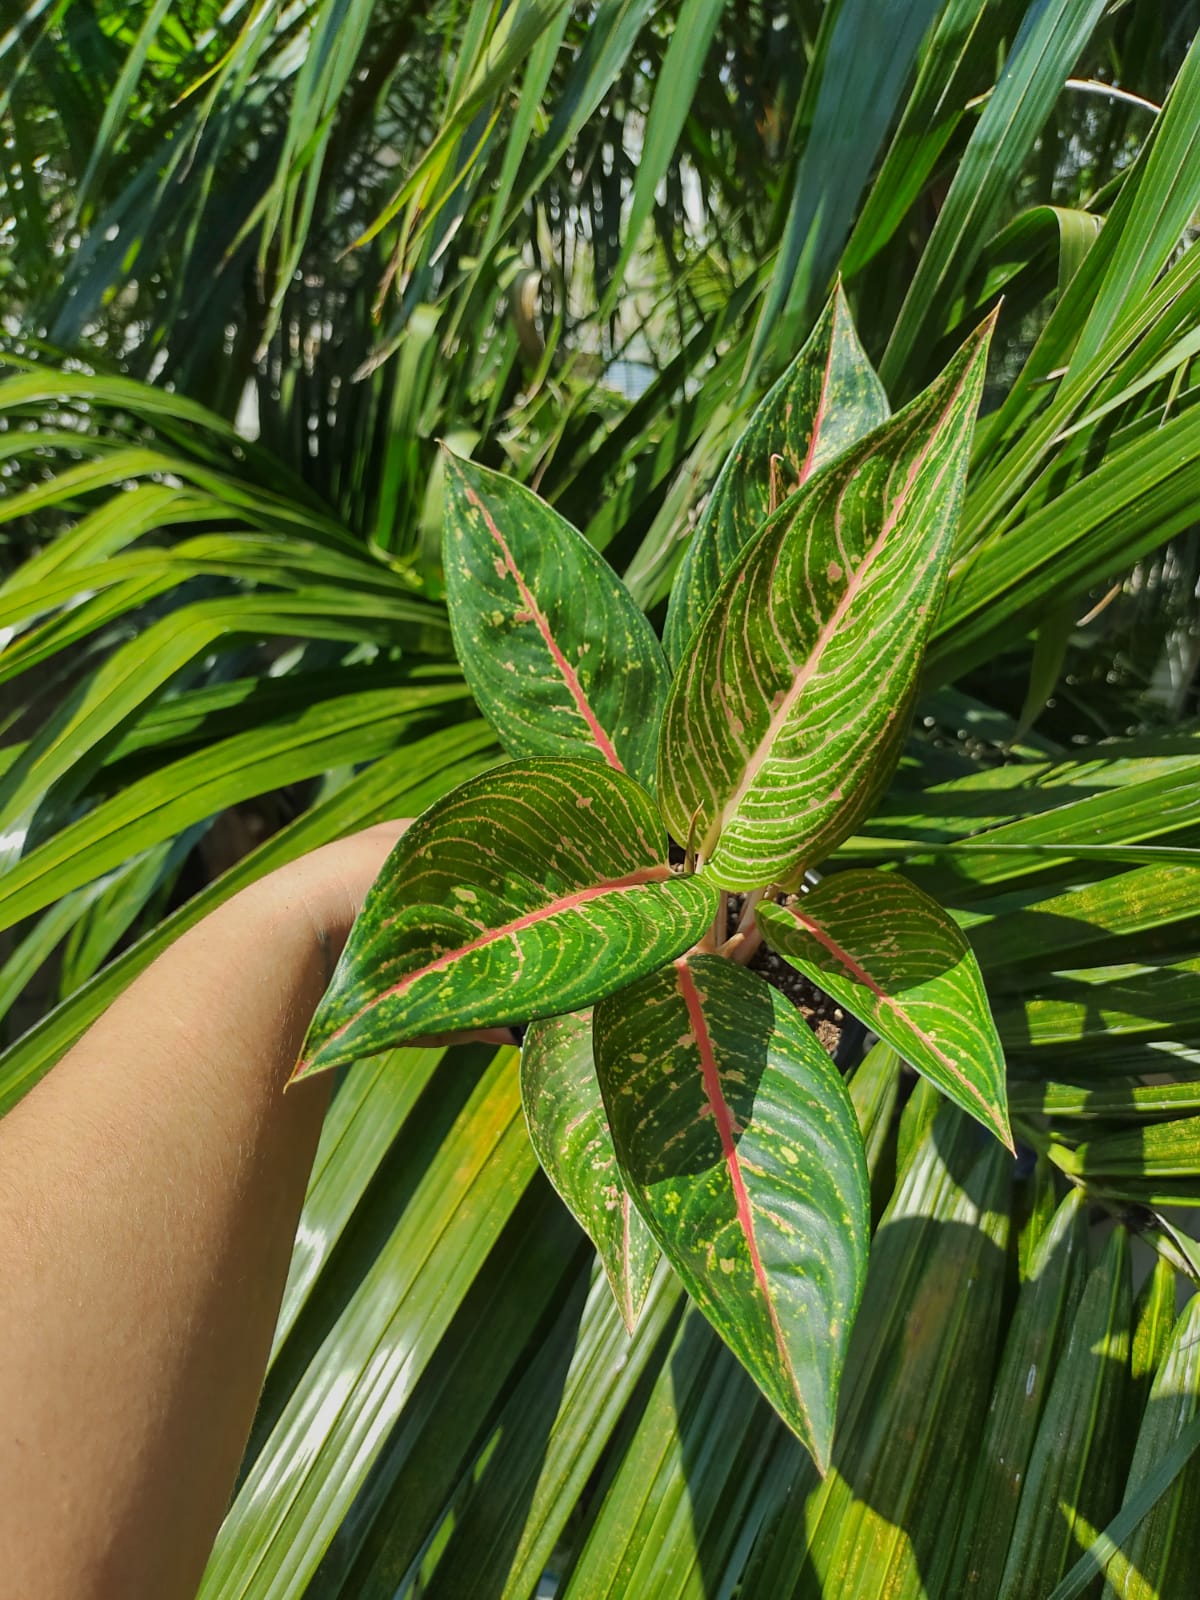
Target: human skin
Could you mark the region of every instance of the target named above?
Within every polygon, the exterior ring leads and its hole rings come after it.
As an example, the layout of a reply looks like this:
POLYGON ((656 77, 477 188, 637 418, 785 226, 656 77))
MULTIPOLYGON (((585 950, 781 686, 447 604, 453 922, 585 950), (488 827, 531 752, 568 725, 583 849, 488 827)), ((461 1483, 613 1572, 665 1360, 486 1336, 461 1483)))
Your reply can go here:
POLYGON ((0 1597, 12 1600, 192 1600, 232 1488, 259 1395, 305 1187, 330 1091, 328 1075, 283 1090, 361 900, 405 824, 390 822, 323 848, 250 886, 185 934, 140 976, 0 1125, 0 1597))

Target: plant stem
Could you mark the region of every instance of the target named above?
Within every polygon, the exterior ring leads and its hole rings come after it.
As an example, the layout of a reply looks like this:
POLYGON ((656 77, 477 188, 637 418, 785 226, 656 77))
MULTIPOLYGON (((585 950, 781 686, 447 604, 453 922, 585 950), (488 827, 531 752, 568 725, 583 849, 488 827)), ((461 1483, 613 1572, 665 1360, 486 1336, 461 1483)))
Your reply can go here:
POLYGON ((737 931, 727 942, 726 948, 730 959, 739 965, 748 966, 763 944, 761 930, 754 923, 747 932, 737 931))

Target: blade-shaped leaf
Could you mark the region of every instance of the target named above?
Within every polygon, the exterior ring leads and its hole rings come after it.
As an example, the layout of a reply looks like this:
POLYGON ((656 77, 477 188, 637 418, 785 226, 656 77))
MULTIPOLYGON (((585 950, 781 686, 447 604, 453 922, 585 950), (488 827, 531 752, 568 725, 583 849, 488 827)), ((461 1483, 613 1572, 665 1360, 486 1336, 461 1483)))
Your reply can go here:
POLYGON ((1065 1340, 1064 1329, 1071 1325, 1082 1286, 1087 1257, 1086 1211, 1080 1190, 1071 1190, 1035 1245, 1019 1293, 993 1389, 987 1419, 980 1437, 957 1550, 945 1593, 962 1595, 991 1593, 1003 1566, 1025 1475, 1047 1389, 1055 1371, 1055 1355, 1065 1340))
POLYGON ((446 588, 455 647, 476 701, 514 757, 597 755, 652 788, 654 780, 656 738, 670 678, 662 649, 648 621, 608 563, 578 531, 522 484, 446 453, 447 510, 443 551, 446 588))
POLYGON ((636 1202, 689 1292, 819 1464, 828 1462, 841 1368, 865 1273, 868 1231, 868 1176, 853 1108, 838 1072, 794 1008, 760 978, 718 957, 697 956, 671 965, 596 1006, 596 1064, 619 1161, 636 1202))
POLYGON ((683 1318, 640 1417, 558 1595, 565 1600, 693 1600, 732 1592, 763 1500, 756 1492, 785 1442, 795 1460, 801 1448, 776 1420, 731 1352, 722 1347, 706 1320, 692 1307, 683 1318))
POLYGON ((545 1174, 596 1247, 619 1310, 629 1332, 634 1332, 660 1253, 640 1214, 635 1210, 621 1176, 594 1067, 591 1011, 584 1011, 532 1023, 524 1039, 521 1062, 522 1098, 532 1145, 545 1174))
POLYGON ((429 809, 400 840, 368 895, 307 1038, 297 1078, 421 1036, 506 1025, 577 1009, 679 955, 697 940, 716 913, 717 894, 698 878, 675 875, 667 862, 667 841, 651 800, 632 780, 593 761, 550 758, 501 767, 465 784, 429 809))
POLYGON ((624 237, 621 253, 605 293, 600 319, 607 320, 615 309, 631 263, 641 243, 641 234, 654 209, 656 191, 666 176, 676 152, 681 132, 690 113, 709 47, 724 8, 724 0, 683 0, 662 62, 651 108, 646 120, 633 190, 622 229, 624 237))
MULTIPOLYGON (((663 1369, 684 1299, 682 1287, 663 1262, 649 1293, 636 1336, 629 1338, 602 1273, 595 1274, 581 1312, 577 1293, 558 1296, 561 1311, 542 1344, 517 1353, 519 1374, 474 1459, 469 1460, 443 1529, 442 1549, 423 1566, 429 1577, 423 1593, 451 1600, 532 1600, 548 1568, 562 1572, 565 1548, 577 1536, 579 1505, 593 1502, 592 1486, 614 1460, 627 1458, 624 1428, 663 1369)), ((398 1565, 391 1549, 376 1564, 376 1583, 344 1590, 359 1600, 396 1600, 398 1565)), ((387 1543, 413 1543, 408 1504, 398 1496, 393 1502, 387 1543)), ((424 1485, 419 1457, 413 1475, 424 1485)), ((452 1391, 445 1398, 457 1410, 452 1391)))
POLYGON ((387 1452, 404 1446, 400 1420, 449 1336, 454 1320, 510 1226, 521 1222, 521 1199, 536 1171, 520 1112, 516 1052, 502 1049, 455 1108, 449 1127, 444 1116, 416 1117, 415 1141, 406 1151, 410 1165, 382 1232, 350 1254, 352 1283, 322 1304, 317 1335, 290 1357, 285 1347, 275 1365, 299 1361, 293 1387, 278 1392, 275 1413, 257 1418, 251 1460, 213 1550, 199 1594, 205 1600, 279 1600, 308 1592, 318 1566, 336 1556, 339 1533, 368 1483, 378 1493, 380 1466, 392 1468, 387 1452))
POLYGON ((887 399, 858 339, 840 283, 813 331, 792 364, 760 403, 722 468, 677 574, 664 627, 664 647, 673 666, 683 659, 690 638, 742 548, 761 530, 773 510, 773 485, 777 483, 786 495, 803 485, 813 473, 888 418, 887 399))
POLYGON ((989 1127, 1011 1148, 1002 1051, 974 952, 956 923, 934 900, 899 875, 856 869, 824 880, 816 889, 783 905, 763 904, 758 907, 759 926, 770 944, 885 1040, 958 1105, 989 1127))
POLYGON ((920 363, 913 357, 961 287, 1011 189, 1013 173, 1037 137, 1071 69, 1105 8, 1104 0, 1047 0, 1029 8, 1006 65, 979 119, 964 157, 938 210, 937 221, 921 255, 884 360, 889 384, 920 363))
POLYGON ((1136 1126, 1082 1143, 1074 1151, 1062 1150, 1059 1162, 1065 1171, 1091 1176, 1146 1178, 1194 1178, 1200 1175, 1200 1117, 1193 1116, 1136 1126))
POLYGON ((1176 1269, 1160 1254, 1134 1300, 1131 1340, 1131 1415, 1139 1418, 1155 1374, 1164 1356, 1177 1320, 1176 1269))
MULTIPOLYGON (((1182 1600, 1196 1592, 1195 1532, 1200 1511, 1200 1464, 1193 1457, 1108 1563, 1103 1600, 1182 1600)), ((1193 1296, 1181 1315, 1156 1374, 1140 1428, 1122 1503, 1128 1506, 1200 1411, 1200 1297, 1193 1296)))
POLYGON ((859 199, 896 115, 928 29, 944 6, 936 0, 846 0, 840 5, 823 7, 813 70, 805 75, 800 117, 807 135, 769 288, 756 326, 751 364, 755 364, 773 337, 786 336, 815 308, 854 225, 859 199))
MULTIPOLYGON (((968 1489, 968 1469, 977 1455, 1002 1328, 1006 1241, 1009 1232, 1007 1159, 991 1141, 981 1155, 961 1162, 958 1181, 933 1202, 947 1219, 929 1231, 930 1216, 889 1212, 888 1239, 880 1229, 878 1254, 889 1254, 888 1271, 869 1285, 847 1363, 847 1397, 841 1410, 832 1471, 804 1506, 803 1523, 808 1532, 806 1581, 754 1592, 757 1596, 813 1594, 843 1600, 951 1600, 939 1570, 951 1551, 947 1534, 960 1526, 968 1489), (908 1266, 893 1307, 880 1306, 879 1293, 908 1266)), ((942 1117, 929 1142, 953 1134, 942 1117)), ((913 1163, 932 1177, 924 1145, 913 1163)))
POLYGON ((1123 1414, 1128 1374, 1131 1303, 1128 1235, 1117 1228, 1084 1287, 1067 1345, 1058 1360, 1022 1485, 1022 1493, 998 1593, 1015 1600, 1044 1600, 1063 1573, 1077 1544, 1092 1530, 1102 1527, 1116 1508, 1127 1455, 1123 1414))
POLYGON ((833 1469, 820 1484, 802 1472, 779 1473, 775 1514, 756 1547, 740 1591, 746 1600, 881 1598, 951 1600, 951 1589, 916 1586, 924 1558, 957 1523, 967 1488, 967 1470, 976 1455, 1001 1324, 1009 1227, 1009 1165, 995 1141, 987 1140, 981 1153, 979 1131, 953 1107, 943 1104, 935 1124, 922 1138, 891 1199, 874 1238, 867 1286, 851 1345, 839 1411, 833 1469))
POLYGON ((710 873, 719 886, 736 889, 798 881, 804 869, 846 837, 887 778, 898 753, 927 633, 941 598, 991 329, 990 320, 970 339, 931 389, 820 473, 783 506, 722 583, 671 689, 659 748, 659 793, 665 816, 678 841, 701 840, 710 873))

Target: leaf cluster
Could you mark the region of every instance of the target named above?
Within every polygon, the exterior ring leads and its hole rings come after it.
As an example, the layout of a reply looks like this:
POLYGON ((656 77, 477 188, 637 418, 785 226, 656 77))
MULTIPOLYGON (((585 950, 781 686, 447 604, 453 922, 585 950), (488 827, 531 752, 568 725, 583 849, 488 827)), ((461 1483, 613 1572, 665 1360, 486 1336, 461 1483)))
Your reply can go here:
MULTIPOLYGON (((534 1023, 523 1056, 431 1048, 367 1058, 341 1077, 299 1240, 263 1408, 206 1594, 532 1593, 549 1572, 569 1595, 950 1593, 1017 1583, 1077 1594, 1107 1559, 1114 1592, 1194 1590, 1189 1343, 1164 1353, 1175 1289, 1158 1286, 1122 1333, 1130 1268, 1117 1217, 1185 1277, 1197 1269, 1189 1219, 1200 1168, 1197 1079, 1195 653, 1197 65, 1195 5, 1061 3, 530 5, 248 0, 160 5, 31 0, 8 8, 0 39, 0 264, 5 368, 0 385, 0 841, 0 1103, 10 1105, 177 931, 271 866, 371 820, 419 812, 498 768, 497 727, 518 762, 579 761, 582 747, 519 748, 512 703, 489 712, 483 631, 470 685, 457 662, 441 540, 447 496, 463 507, 435 442, 538 493, 587 543, 564 607, 600 605, 606 561, 634 599, 611 615, 635 673, 594 692, 609 742, 672 831, 715 751, 701 691, 682 706, 688 645, 727 570, 721 542, 694 536, 753 406, 812 333, 836 275, 891 402, 919 397, 1003 295, 948 573, 895 771, 809 880, 760 898, 748 922, 833 995, 838 971, 797 910, 852 946, 859 885, 913 888, 888 914, 948 960, 961 936, 982 973, 1004 1059, 1017 1166, 883 1043, 858 1064, 852 988, 839 1058, 871 1176, 872 1261, 841 1381, 836 1445, 824 1480, 672 1273, 658 1267, 632 1341, 622 1325, 656 1237, 621 1255, 626 1202, 588 1216, 608 1263, 630 1262, 614 1304, 573 1221, 540 1179, 530 1137, 574 1206, 596 1191, 597 1100, 571 1135, 569 1086, 594 1070, 582 1014, 534 1023), (1087 1269, 1049 1247, 1031 1300, 1031 1264, 1056 1202, 1073 1193, 1093 1236, 1087 1269), (658 708, 677 693, 687 759, 660 784, 658 708), (1039 1488, 1016 1520, 993 1513, 1008 1460, 1039 1488), (538 1070, 545 1123, 526 1128, 519 1081, 538 1070), (1073 1283, 1107 1263, 1076 1337, 1073 1283)), ((754 971, 703 950, 699 970, 759 998, 761 1095, 778 1121, 796 1098, 771 1038, 794 1018, 754 971)), ((700 897, 713 934, 720 844, 695 836, 692 880, 619 926, 648 936, 700 897)), ((771 441, 743 485, 750 537, 787 504, 801 465, 771 441)), ((584 1009, 594 1015, 676 967, 660 967, 584 1009)), ((736 857, 761 846, 746 816, 736 857)))

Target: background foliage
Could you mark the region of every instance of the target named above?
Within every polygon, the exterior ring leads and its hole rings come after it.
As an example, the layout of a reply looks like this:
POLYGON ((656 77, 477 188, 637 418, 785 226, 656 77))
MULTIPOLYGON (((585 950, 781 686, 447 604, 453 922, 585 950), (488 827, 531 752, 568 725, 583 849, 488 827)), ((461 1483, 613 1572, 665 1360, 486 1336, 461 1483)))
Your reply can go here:
POLYGON ((915 730, 895 786, 830 866, 895 863, 957 912, 984 967, 1006 1048, 1022 1163, 1014 1168, 879 1049, 841 1052, 871 1156, 877 1230, 830 1476, 822 1482, 662 1271, 631 1343, 575 1226, 535 1169, 511 1052, 406 1052, 357 1064, 340 1084, 314 1172, 255 1436, 202 1592, 215 1596, 527 1595, 556 1579, 563 1595, 1047 1594, 1128 1497, 1114 1593, 1194 1593, 1196 1464, 1177 1475, 1200 1391, 1172 1268, 1196 1275, 1188 1221, 1200 1170, 1200 969, 1195 896, 1200 750, 1194 729, 1200 400, 1200 57, 1196 6, 1159 0, 596 0, 596 4, 419 0, 9 0, 0 10, 0 318, 0 640, 0 938, 0 1102, 14 1101, 168 940, 247 880, 340 832, 422 806, 499 757, 456 666, 441 595, 438 437, 537 488, 602 549, 657 618, 694 514, 747 408, 803 340, 838 273, 893 407, 927 384, 967 329, 1004 295, 955 569, 915 730), (1130 1229, 1166 1260, 1133 1299, 1130 1229))

